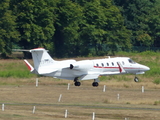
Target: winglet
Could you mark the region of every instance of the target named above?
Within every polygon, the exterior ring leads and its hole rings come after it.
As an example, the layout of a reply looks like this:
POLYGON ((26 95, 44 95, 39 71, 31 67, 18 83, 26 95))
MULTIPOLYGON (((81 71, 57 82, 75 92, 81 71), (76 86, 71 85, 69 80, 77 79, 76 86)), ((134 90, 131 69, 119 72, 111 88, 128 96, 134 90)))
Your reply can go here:
POLYGON ((117 62, 119 69, 120 73, 125 73, 126 72, 120 62, 117 62))
POLYGON ((27 64, 26 65, 30 71, 31 72, 35 71, 34 70, 34 69, 30 63, 26 60, 23 61, 27 64))

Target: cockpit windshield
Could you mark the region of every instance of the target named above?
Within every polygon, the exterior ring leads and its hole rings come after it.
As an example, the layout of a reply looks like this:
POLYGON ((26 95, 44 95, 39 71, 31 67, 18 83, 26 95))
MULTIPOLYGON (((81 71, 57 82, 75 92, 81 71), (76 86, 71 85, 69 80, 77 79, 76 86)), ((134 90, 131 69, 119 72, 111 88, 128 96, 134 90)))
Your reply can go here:
POLYGON ((129 63, 133 64, 137 63, 132 60, 132 59, 128 59, 129 63))

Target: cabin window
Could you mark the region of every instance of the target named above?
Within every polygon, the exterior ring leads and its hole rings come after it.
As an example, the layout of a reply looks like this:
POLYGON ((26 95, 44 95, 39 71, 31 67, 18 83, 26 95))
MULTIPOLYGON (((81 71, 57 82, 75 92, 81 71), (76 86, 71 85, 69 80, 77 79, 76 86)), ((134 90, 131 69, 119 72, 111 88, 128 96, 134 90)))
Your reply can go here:
POLYGON ((105 63, 107 64, 108 67, 109 65, 109 63, 105 63))
POLYGON ((112 66, 114 66, 114 63, 112 61, 112 66))
POLYGON ((135 64, 135 63, 132 59, 128 59, 129 63, 135 64))
POLYGON ((96 66, 99 66, 97 63, 96 66))
POLYGON ((102 63, 101 64, 104 68, 104 64, 102 63))
POLYGON ((123 60, 122 62, 123 66, 125 64, 123 60))

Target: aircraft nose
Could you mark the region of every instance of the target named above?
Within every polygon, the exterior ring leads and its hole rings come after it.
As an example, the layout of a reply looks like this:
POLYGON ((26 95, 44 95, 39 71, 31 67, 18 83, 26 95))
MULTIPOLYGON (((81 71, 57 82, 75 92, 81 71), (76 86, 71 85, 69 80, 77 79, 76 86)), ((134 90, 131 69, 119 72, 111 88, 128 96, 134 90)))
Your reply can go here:
POLYGON ((146 66, 144 66, 144 70, 146 71, 150 70, 150 68, 146 66))

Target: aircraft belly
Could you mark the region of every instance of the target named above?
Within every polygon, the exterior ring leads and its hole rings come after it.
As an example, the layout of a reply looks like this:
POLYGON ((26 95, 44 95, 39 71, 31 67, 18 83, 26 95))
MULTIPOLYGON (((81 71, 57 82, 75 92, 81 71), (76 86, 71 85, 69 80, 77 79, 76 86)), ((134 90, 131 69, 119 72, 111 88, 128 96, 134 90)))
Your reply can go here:
POLYGON ((73 78, 81 76, 87 73, 84 71, 79 71, 67 69, 63 69, 58 71, 54 74, 53 75, 53 76, 59 78, 59 77, 62 78, 67 78, 65 79, 69 78, 73 78))
POLYGON ((113 69, 110 68, 108 69, 103 70, 103 72, 112 72, 119 71, 119 69, 117 68, 111 68, 113 69))
POLYGON ((128 73, 137 73, 138 71, 138 69, 134 68, 131 69, 130 67, 130 69, 126 69, 124 70, 128 73))

